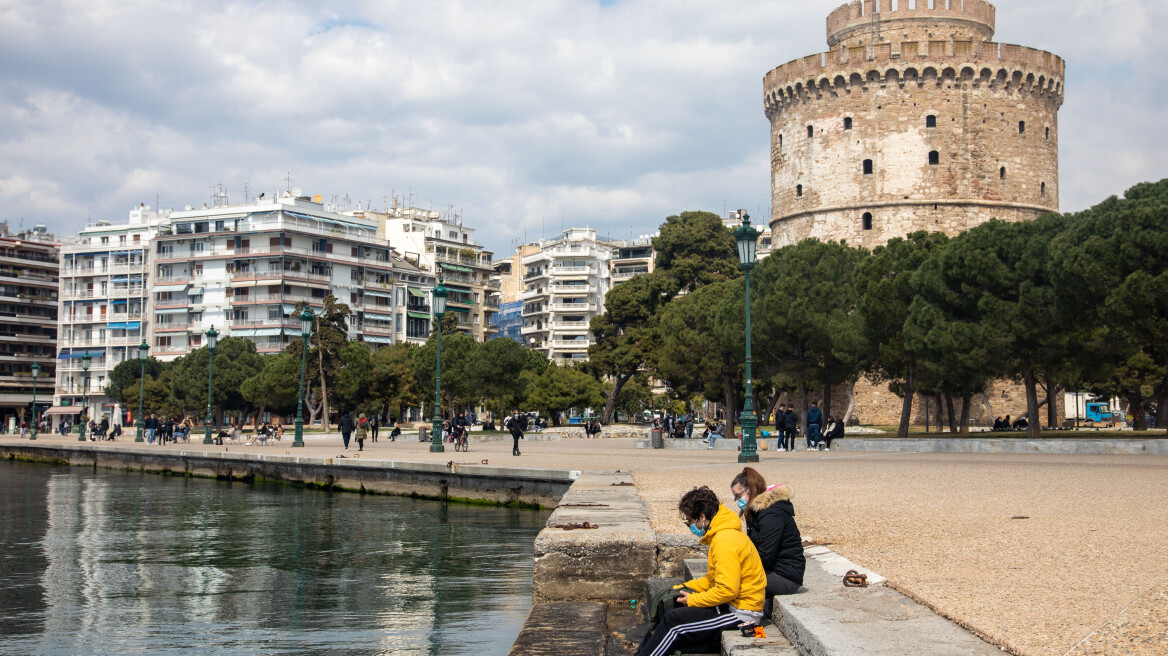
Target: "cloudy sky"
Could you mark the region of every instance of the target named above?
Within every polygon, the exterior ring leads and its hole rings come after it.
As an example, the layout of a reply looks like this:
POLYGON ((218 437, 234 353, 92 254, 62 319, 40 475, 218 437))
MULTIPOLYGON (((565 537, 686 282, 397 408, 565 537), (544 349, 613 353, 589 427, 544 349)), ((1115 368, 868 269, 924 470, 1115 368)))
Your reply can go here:
MULTIPOLYGON (((837 0, 373 0, 366 2, 183 0, 0 0, 0 218, 70 234, 97 218, 121 221, 138 202, 179 208, 209 201, 214 185, 223 184, 231 201, 284 188, 287 174, 305 192, 381 208, 393 194, 422 207, 455 208, 497 254, 509 252, 513 241, 554 235, 562 226, 590 225, 615 238, 651 232, 666 216, 687 209, 749 208, 765 219, 769 213, 768 126, 762 111, 762 76, 778 64, 826 49, 824 19, 837 0)), ((1143 0, 1000 0, 996 40, 1051 50, 1067 59, 1067 99, 1060 113, 1062 209, 1080 210, 1139 181, 1168 177, 1168 42, 1157 30, 1168 23, 1168 3, 1143 0)))

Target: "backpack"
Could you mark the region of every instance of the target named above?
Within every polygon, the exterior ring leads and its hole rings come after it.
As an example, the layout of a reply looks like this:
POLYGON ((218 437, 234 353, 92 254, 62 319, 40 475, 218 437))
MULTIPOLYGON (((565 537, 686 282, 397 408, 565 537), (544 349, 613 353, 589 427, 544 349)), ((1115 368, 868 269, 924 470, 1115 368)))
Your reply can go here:
POLYGON ((359 421, 359 426, 362 428, 366 428, 368 425, 368 420, 365 418, 360 418, 359 421))
POLYGON ((648 609, 650 628, 650 633, 654 630, 666 612, 678 607, 676 601, 679 594, 684 591, 694 592, 688 588, 681 586, 676 587, 668 587, 658 592, 651 601, 648 609))

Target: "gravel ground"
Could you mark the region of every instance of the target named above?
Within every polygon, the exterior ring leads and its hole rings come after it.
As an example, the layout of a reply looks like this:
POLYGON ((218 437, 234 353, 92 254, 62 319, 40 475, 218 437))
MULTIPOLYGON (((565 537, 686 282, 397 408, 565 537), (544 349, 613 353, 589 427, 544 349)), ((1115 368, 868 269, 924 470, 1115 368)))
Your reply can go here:
MULTIPOLYGON (((1042 655, 1168 654, 1168 521, 1168 458, 1160 456, 1076 456, 993 454, 916 454, 778 453, 769 450, 757 467, 769 481, 793 485, 798 522, 804 534, 889 578, 895 587, 1019 654, 1042 655)), ((411 441, 388 442, 368 443, 362 458, 467 463, 564 469, 632 470, 657 530, 684 534, 686 529, 677 518, 676 501, 689 488, 705 483, 729 501, 729 481, 741 468, 733 451, 634 449, 630 439, 521 441, 522 456, 511 456, 511 440, 471 444, 470 453, 428 453, 428 444, 411 441)), ((214 450, 248 451, 328 457, 343 454, 339 438, 307 437, 305 449, 290 449, 290 435, 279 445, 210 447, 214 450)), ((41 438, 50 443, 77 444, 76 438, 41 438)), ((205 448, 196 441, 179 449, 205 448)), ((136 446, 123 440, 112 448, 136 446)), ((20 441, 5 435, 0 442, 20 441)))

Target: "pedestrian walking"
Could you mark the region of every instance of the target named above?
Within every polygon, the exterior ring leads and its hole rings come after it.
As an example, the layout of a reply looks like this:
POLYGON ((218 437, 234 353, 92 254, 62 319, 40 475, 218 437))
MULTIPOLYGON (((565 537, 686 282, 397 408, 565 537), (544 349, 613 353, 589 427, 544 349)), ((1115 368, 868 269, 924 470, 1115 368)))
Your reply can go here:
POLYGON ((369 420, 369 432, 371 441, 375 443, 377 441, 379 429, 379 422, 378 413, 373 413, 369 420))
POLYGON ((818 407, 817 402, 813 401, 806 415, 807 433, 806 440, 807 446, 807 450, 817 450, 820 438, 820 430, 823 423, 823 416, 822 412, 818 407))
POLYGON ((788 405, 786 410, 783 415, 784 429, 786 437, 784 446, 787 451, 795 452, 795 440, 798 434, 798 417, 794 410, 794 405, 788 405))
POLYGON ((687 412, 683 419, 685 430, 685 435, 687 439, 692 439, 692 434, 695 423, 695 415, 691 412, 687 412))
POLYGON ((147 444, 153 444, 160 424, 159 420, 154 412, 150 416, 145 422, 147 444))
POLYGON ((26 421, 22 420, 20 424, 20 439, 24 439, 27 431, 28 425, 26 421))
POLYGON ((782 452, 786 452, 786 439, 785 416, 786 404, 781 404, 777 407, 774 419, 774 424, 779 440, 779 446, 777 451, 782 452))
POLYGON ((517 456, 521 455, 519 448, 519 440, 524 438, 524 431, 527 427, 527 422, 526 417, 520 414, 518 410, 515 410, 513 416, 507 420, 506 427, 510 432, 513 438, 513 455, 517 456))
POLYGON ((363 451, 364 440, 368 437, 369 427, 369 421, 364 413, 361 413, 356 423, 355 434, 355 438, 358 445, 358 451, 363 451))
POLYGON ((354 428, 354 420, 348 412, 343 412, 338 423, 338 427, 341 433, 345 451, 348 451, 350 438, 354 428))

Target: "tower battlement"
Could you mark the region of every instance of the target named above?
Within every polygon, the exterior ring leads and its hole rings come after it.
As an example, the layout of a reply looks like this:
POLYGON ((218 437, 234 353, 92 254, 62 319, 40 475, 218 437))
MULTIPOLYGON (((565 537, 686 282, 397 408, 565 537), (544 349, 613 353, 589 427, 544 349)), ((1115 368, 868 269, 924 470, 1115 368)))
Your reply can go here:
POLYGON ((989 41, 994 35, 996 11, 995 6, 983 0, 857 0, 833 10, 826 20, 828 47, 868 45, 891 41, 912 40, 926 41, 951 39, 989 41))

